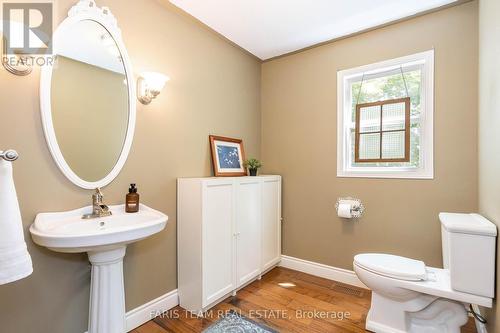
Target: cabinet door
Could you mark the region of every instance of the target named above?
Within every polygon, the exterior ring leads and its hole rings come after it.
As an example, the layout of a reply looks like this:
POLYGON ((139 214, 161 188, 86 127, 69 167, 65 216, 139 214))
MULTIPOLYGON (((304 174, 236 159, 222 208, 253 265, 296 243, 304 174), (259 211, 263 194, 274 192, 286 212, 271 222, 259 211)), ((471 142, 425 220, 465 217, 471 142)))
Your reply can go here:
POLYGON ((204 185, 203 195, 202 250, 203 262, 202 260, 203 282, 203 308, 235 289, 234 258, 234 233, 233 229, 234 211, 234 186, 232 180, 226 181, 217 180, 208 182, 204 185))
POLYGON ((236 263, 237 287, 241 286, 261 274, 261 264, 260 260, 261 254, 261 203, 262 197, 261 186, 261 182, 258 178, 252 179, 247 179, 238 181, 237 187, 236 204, 237 208, 236 215, 236 244, 237 252, 236 263))
POLYGON ((262 270, 264 271, 268 269, 279 262, 281 258, 281 178, 276 178, 264 179, 262 186, 262 270))

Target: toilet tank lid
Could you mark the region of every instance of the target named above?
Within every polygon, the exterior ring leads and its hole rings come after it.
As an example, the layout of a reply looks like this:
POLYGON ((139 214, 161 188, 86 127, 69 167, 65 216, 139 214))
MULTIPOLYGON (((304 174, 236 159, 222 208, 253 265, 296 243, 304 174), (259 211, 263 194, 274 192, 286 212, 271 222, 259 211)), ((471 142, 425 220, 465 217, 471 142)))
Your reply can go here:
POLYGON ((450 232, 490 236, 497 236, 497 230, 496 225, 491 222, 482 216, 478 214, 473 213, 469 214, 455 213, 445 213, 443 212, 438 215, 441 223, 446 230, 450 232))

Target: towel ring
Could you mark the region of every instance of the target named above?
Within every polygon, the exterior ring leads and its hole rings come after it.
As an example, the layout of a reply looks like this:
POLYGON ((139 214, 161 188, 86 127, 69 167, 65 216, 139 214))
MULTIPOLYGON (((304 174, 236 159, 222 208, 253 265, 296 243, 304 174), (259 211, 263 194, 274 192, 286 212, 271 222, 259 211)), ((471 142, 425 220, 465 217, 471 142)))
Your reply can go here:
POLYGON ((19 158, 19 154, 14 150, 9 149, 9 150, 4 151, 0 151, 0 158, 2 158, 6 161, 7 161, 11 162, 16 160, 19 158))

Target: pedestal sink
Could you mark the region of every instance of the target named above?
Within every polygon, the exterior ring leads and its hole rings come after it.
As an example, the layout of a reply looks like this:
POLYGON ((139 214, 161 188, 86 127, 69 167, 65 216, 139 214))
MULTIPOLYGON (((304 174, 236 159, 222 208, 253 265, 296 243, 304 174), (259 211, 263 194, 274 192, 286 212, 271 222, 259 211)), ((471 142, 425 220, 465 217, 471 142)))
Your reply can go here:
POLYGON ((112 216, 87 220, 82 220, 82 215, 91 211, 93 207, 86 207, 66 212, 38 214, 30 229, 34 242, 57 252, 74 253, 87 252, 92 265, 89 322, 88 333, 126 333, 125 318, 125 301, 123 277, 123 260, 127 245, 145 238, 164 229, 168 219, 167 215, 141 204, 138 213, 125 213, 124 205, 110 206, 112 216))

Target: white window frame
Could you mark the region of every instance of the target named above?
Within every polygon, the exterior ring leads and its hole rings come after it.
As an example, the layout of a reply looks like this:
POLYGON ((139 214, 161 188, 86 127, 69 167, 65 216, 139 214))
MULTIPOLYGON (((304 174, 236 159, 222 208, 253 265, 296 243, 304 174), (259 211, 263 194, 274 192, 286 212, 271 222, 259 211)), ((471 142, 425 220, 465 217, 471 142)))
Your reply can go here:
POLYGON ((345 70, 338 71, 337 76, 337 177, 391 178, 430 179, 434 178, 433 128, 434 102, 434 50, 427 51, 376 63, 345 70), (350 86, 350 82, 361 79, 363 75, 372 77, 378 73, 386 75, 388 71, 395 70, 399 71, 402 66, 403 71, 418 65, 422 66, 421 79, 421 104, 420 127, 420 158, 418 167, 364 167, 351 165, 351 141, 350 132, 353 126, 352 117, 352 106, 350 86))

